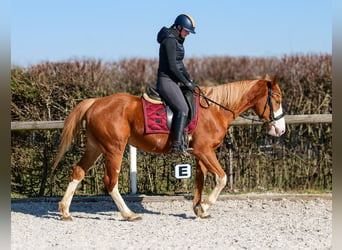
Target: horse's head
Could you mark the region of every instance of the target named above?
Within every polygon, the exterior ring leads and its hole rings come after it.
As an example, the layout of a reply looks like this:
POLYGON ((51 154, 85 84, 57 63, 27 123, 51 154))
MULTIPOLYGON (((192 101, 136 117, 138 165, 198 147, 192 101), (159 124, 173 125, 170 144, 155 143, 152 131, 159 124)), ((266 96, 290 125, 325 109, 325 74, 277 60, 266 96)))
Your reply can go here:
POLYGON ((285 133, 286 128, 284 114, 282 108, 282 94, 279 86, 277 82, 278 78, 275 76, 272 80, 266 79, 265 81, 267 90, 265 95, 258 101, 254 107, 254 109, 258 116, 263 120, 267 121, 266 126, 268 130, 268 134, 272 136, 276 136, 278 137, 285 133))

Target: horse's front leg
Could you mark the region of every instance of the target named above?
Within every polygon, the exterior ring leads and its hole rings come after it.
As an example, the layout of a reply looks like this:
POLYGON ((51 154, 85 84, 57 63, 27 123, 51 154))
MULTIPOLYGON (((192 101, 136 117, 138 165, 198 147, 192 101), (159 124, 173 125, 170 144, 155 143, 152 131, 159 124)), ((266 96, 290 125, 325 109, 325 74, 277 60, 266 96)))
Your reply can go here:
POLYGON ((201 161, 197 160, 196 170, 195 185, 195 190, 193 204, 193 208, 196 215, 200 217, 200 204, 202 200, 202 195, 204 184, 204 179, 207 173, 207 169, 206 169, 201 161))
POLYGON ((105 171, 104 180, 105 185, 109 193, 114 201, 120 212, 123 218, 124 218, 130 221, 139 220, 141 219, 141 216, 135 213, 128 208, 120 193, 119 192, 119 185, 118 180, 122 161, 121 158, 112 156, 107 156, 106 163, 105 171))
POLYGON ((203 176, 201 178, 201 174, 197 172, 195 181, 197 190, 196 190, 194 199, 193 208, 196 215, 201 218, 209 218, 210 216, 208 211, 211 206, 215 203, 220 193, 225 186, 227 182, 227 178, 225 173, 221 167, 218 161, 214 152, 213 151, 210 155, 204 156, 200 159, 202 160, 198 162, 201 167, 201 171, 203 176), (201 201, 201 195, 203 188, 204 182, 204 178, 203 169, 208 169, 208 171, 212 173, 216 178, 216 185, 212 191, 204 201, 201 201))

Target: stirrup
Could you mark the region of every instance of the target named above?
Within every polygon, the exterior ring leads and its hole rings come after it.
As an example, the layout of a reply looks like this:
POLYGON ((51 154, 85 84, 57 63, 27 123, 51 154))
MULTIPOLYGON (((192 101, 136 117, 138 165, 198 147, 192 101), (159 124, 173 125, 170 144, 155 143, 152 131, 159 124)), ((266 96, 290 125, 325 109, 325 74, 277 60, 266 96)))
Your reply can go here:
POLYGON ((185 147, 183 147, 185 146, 181 144, 179 145, 173 145, 172 147, 172 151, 170 152, 175 153, 185 153, 186 151, 185 147))
POLYGON ((188 153, 194 150, 191 148, 187 148, 183 145, 174 145, 173 147, 172 145, 172 150, 170 151, 174 154, 177 154, 183 156, 190 156, 190 153, 188 153))

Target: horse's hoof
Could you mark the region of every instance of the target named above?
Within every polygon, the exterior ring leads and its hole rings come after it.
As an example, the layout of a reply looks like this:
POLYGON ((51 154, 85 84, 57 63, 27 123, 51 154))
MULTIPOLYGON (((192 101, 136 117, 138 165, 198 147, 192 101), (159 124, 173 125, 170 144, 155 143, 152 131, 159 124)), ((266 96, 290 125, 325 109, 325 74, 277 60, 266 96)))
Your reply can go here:
POLYGON ((134 216, 136 217, 132 217, 127 220, 131 221, 135 221, 142 220, 142 217, 140 216, 134 216))
POLYGON ((64 221, 72 221, 72 217, 70 216, 61 216, 61 220, 64 221))
POLYGON ((200 219, 204 219, 211 218, 211 215, 209 213, 202 211, 204 210, 200 207, 202 206, 195 206, 193 209, 197 217, 202 218, 200 219))
POLYGON ((211 218, 211 215, 209 214, 203 214, 199 217, 202 219, 207 219, 211 218))
POLYGON ((135 221, 142 220, 142 217, 139 215, 134 213, 124 218, 127 219, 129 221, 135 221))
POLYGON ((203 210, 202 210, 201 206, 197 205, 199 206, 196 206, 193 208, 194 212, 196 215, 196 216, 201 218, 203 214, 203 210))

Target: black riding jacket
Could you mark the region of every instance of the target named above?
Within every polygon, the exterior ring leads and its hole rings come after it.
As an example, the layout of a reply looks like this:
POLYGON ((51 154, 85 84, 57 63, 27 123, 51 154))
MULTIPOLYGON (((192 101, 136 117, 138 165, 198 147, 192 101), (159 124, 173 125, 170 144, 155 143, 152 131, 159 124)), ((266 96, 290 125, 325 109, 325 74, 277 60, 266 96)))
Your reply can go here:
POLYGON ((168 77, 173 81, 177 83, 181 83, 186 84, 192 81, 183 63, 184 53, 184 49, 183 45, 184 39, 179 36, 179 31, 174 28, 163 27, 159 32, 157 38, 158 43, 160 43, 159 58, 158 77, 168 77))

